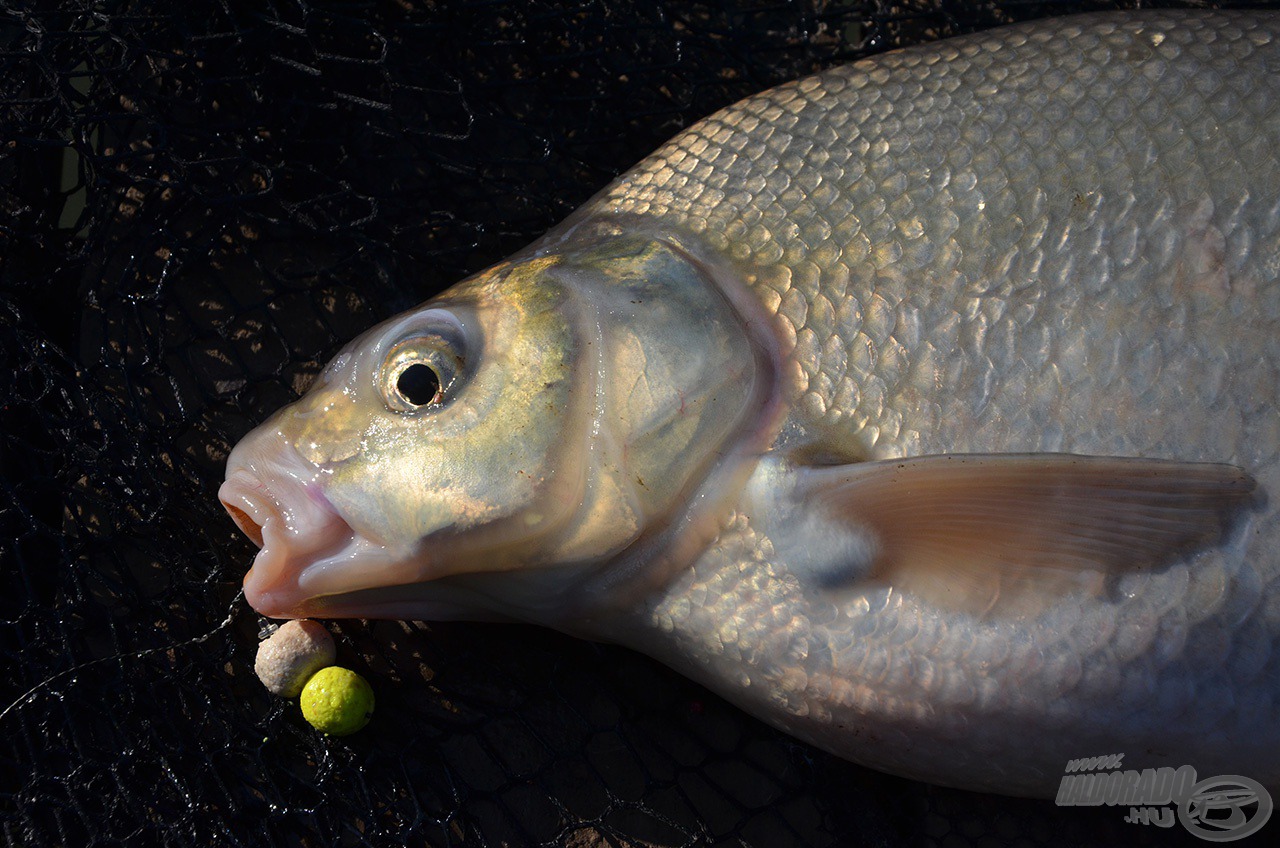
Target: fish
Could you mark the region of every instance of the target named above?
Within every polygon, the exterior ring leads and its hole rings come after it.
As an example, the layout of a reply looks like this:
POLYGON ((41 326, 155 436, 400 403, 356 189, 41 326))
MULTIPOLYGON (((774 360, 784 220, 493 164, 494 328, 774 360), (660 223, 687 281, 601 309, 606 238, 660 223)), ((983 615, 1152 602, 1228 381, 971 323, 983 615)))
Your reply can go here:
POLYGON ((527 248, 349 342, 304 394, 245 436, 230 453, 219 500, 259 550, 243 582, 247 602, 265 617, 525 621, 645 652, 796 738, 868 767, 942 785, 1013 795, 1055 798, 1070 762, 1093 758, 1133 769, 1184 768, 1280 786, 1280 514, 1270 496, 1280 485, 1280 15, 1257 12, 1149 11, 1044 19, 883 54, 775 87, 713 114, 680 133, 527 248))

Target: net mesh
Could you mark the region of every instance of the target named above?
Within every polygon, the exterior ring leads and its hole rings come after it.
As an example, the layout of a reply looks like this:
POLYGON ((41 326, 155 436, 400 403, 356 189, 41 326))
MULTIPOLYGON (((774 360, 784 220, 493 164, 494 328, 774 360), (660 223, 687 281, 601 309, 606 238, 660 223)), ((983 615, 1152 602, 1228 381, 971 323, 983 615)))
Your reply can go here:
POLYGON ((309 729, 294 704, 268 696, 251 670, 262 622, 238 594, 252 551, 214 498, 228 450, 257 421, 298 395, 350 336, 523 246, 684 125, 741 97, 798 75, 885 49, 1024 18, 1131 3, 822 2, 356 2, 82 0, 33 4, 0 0, 0 721, 0 821, 7 844, 673 846, 1097 844, 1115 839, 1168 845, 1178 834, 1121 825, 1119 810, 1083 810, 935 788, 866 771, 783 737, 644 657, 526 627, 335 622, 340 660, 372 680, 379 699, 375 722, 358 736, 332 741, 309 729))

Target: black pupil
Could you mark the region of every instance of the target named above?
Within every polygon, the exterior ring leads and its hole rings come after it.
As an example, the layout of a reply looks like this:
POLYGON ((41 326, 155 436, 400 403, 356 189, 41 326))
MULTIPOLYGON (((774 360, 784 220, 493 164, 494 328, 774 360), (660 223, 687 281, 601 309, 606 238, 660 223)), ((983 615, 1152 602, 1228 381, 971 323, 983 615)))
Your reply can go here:
POLYGON ((397 391, 411 404, 417 406, 425 405, 433 401, 440 389, 440 380, 435 370, 425 364, 415 363, 403 370, 397 380, 397 391))

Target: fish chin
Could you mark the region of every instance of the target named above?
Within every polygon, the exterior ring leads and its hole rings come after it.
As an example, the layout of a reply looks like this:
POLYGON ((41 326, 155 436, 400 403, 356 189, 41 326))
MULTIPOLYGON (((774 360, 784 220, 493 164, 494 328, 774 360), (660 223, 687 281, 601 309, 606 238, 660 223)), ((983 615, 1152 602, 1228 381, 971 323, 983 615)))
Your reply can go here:
POLYGON ((355 618, 442 621, 454 620, 508 622, 519 619, 496 612, 493 599, 458 585, 447 579, 428 582, 369 587, 336 594, 318 596, 304 601, 302 607, 310 618, 355 618))

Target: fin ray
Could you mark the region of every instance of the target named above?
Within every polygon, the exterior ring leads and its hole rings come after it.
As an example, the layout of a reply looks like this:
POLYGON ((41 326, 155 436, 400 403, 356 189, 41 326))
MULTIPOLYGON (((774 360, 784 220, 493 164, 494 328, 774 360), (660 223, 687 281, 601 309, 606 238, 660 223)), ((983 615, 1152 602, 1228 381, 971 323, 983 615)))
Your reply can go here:
POLYGON ((874 562, 865 578, 912 592, 932 603, 981 615, 1031 615, 1068 591, 1099 592, 1108 576, 1160 566, 1183 554, 1222 542, 1257 489, 1253 478, 1238 467, 1222 464, 1062 454, 970 454, 930 456, 801 470, 797 495, 832 518, 865 528, 876 541, 874 562))

